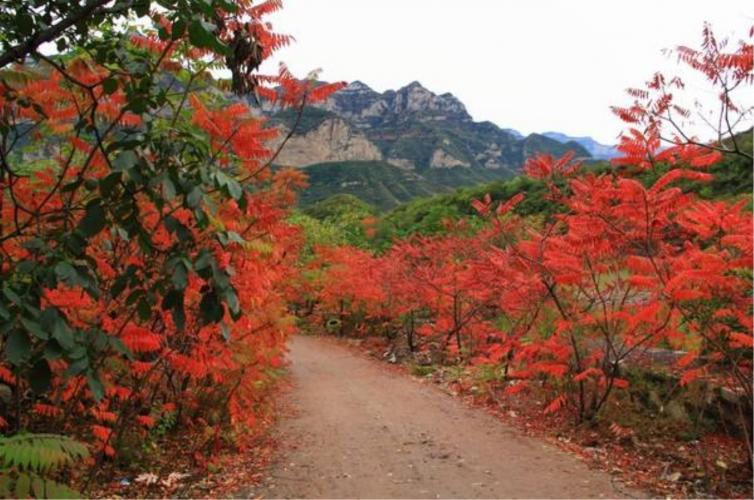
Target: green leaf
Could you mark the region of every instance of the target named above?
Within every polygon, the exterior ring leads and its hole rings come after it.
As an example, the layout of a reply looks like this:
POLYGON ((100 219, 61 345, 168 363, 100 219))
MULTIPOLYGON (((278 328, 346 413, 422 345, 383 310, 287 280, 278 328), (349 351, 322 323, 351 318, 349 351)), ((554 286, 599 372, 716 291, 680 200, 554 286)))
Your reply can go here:
POLYGON ((110 293, 112 297, 117 299, 123 291, 127 285, 128 276, 124 274, 118 276, 114 281, 112 287, 111 285, 110 293))
POLYGON ((89 203, 86 208, 86 213, 79 223, 78 230, 86 237, 91 237, 103 230, 106 225, 106 214, 101 204, 101 199, 96 199, 89 203))
POLYGON ((181 301, 174 306, 171 311, 173 321, 178 331, 183 331, 185 327, 186 322, 186 318, 183 301, 181 298, 181 301))
POLYGON ((100 192, 103 197, 110 197, 110 196, 120 180, 122 174, 119 172, 114 172, 99 180, 99 186, 100 192))
POLYGON ((188 228, 175 218, 171 216, 166 216, 163 222, 167 230, 171 233, 175 233, 182 242, 190 241, 192 237, 191 233, 188 228))
POLYGON ((64 238, 64 244, 68 250, 69 250, 75 255, 81 255, 84 251, 87 245, 87 240, 77 233, 76 232, 72 232, 67 235, 68 237, 64 238))
POLYGON ((15 498, 28 498, 31 492, 30 485, 30 476, 27 474, 19 474, 19 475, 16 481, 15 490, 15 498))
POLYGON ((3 287, 3 293, 7 299, 11 302, 16 305, 21 305, 23 301, 22 300, 15 292, 15 291, 8 287, 3 287))
POLYGON ((129 307, 130 306, 134 304, 143 296, 145 292, 144 291, 140 289, 136 289, 130 293, 126 299, 126 303, 129 307))
POLYGON ((50 361, 60 359, 63 357, 63 352, 58 341, 54 340, 47 343, 44 350, 43 354, 44 358, 50 361))
POLYGON ((172 289, 163 297, 162 306, 162 310, 171 310, 173 321, 179 331, 183 330, 185 326, 184 297, 184 291, 172 289))
POLYGON ((96 376, 96 375, 90 372, 87 376, 88 385, 96 401, 98 402, 104 397, 105 391, 104 385, 101 382, 96 376))
POLYGON ((21 318, 21 322, 24 327, 31 333, 36 337, 42 340, 45 340, 49 338, 49 331, 45 330, 40 324, 35 321, 24 318, 21 318))
POLYGON ((26 274, 33 274, 38 267, 39 263, 33 260, 23 260, 16 264, 15 268, 19 273, 26 274))
POLYGON ((67 324, 63 318, 58 318, 55 322, 53 327, 52 334, 53 338, 60 344, 61 348, 68 352, 73 351, 76 346, 72 329, 67 324))
POLYGON ((22 243, 22 247, 31 250, 42 250, 47 248, 46 244, 43 240, 39 238, 34 237, 22 243))
POLYGON ((119 153, 112 162, 112 165, 115 171, 127 171, 133 168, 138 162, 138 158, 133 150, 124 150, 119 153))
POLYGON ((215 263, 214 256, 210 252, 205 249, 203 249, 197 258, 194 263, 194 267, 195 271, 203 271, 209 269, 210 271, 215 263))
POLYGON ((20 11, 16 16, 15 22, 18 29, 20 33, 24 35, 29 35, 33 33, 34 27, 34 20, 28 13, 24 11, 20 11))
POLYGON ((176 195, 176 189, 174 184, 169 177, 165 177, 162 181, 163 189, 163 193, 166 199, 170 201, 174 199, 176 195))
POLYGON ((10 476, 6 473, 0 472, 0 498, 12 498, 11 489, 11 480, 10 476))
POLYGON ((226 188, 229 195, 235 200, 240 199, 243 193, 243 190, 240 184, 234 179, 230 178, 226 184, 226 188))
POLYGON ((225 303, 227 304, 231 314, 236 315, 240 313, 240 306, 237 295, 233 289, 229 289, 224 292, 225 303))
POLYGON ((244 238, 240 236, 237 232, 233 231, 229 231, 225 234, 227 234, 228 241, 234 242, 239 244, 243 244, 245 242, 244 238))
POLYGON ((146 296, 140 299, 137 305, 137 310, 139 317, 142 321, 146 321, 150 319, 152 314, 152 308, 150 300, 149 301, 146 296))
POLYGON ((70 363, 65 373, 67 377, 78 375, 83 372, 89 368, 89 359, 86 357, 81 357, 83 358, 77 359, 70 363))
POLYGON ((199 19, 194 19, 189 26, 189 40, 192 45, 201 48, 213 48, 217 42, 215 37, 212 33, 215 27, 214 26, 199 19))
POLYGON ((35 475, 32 480, 32 487, 33 493, 35 498, 39 499, 44 498, 50 498, 46 493, 45 482, 41 477, 35 475))
POLYGON ((135 359, 131 350, 126 347, 122 340, 116 337, 110 337, 110 344, 114 351, 122 355, 123 355, 127 358, 132 361, 135 359))
POLYGON ((29 381, 32 391, 37 394, 42 394, 49 390, 51 386, 52 373, 47 361, 44 359, 39 359, 33 366, 29 373, 29 381))
POLYGON ((30 355, 32 346, 26 331, 15 329, 10 332, 6 341, 5 350, 5 355, 9 362, 15 366, 20 366, 24 364, 30 355))
POLYGON ((196 208, 199 204, 202 198, 202 191, 198 187, 194 187, 191 191, 186 197, 186 204, 191 208, 196 208))
POLYGON ((173 272, 172 277, 172 281, 175 287, 180 290, 185 289, 187 285, 188 279, 188 273, 185 265, 182 261, 178 261, 175 266, 173 272))
POLYGON ((220 325, 223 338, 227 341, 229 341, 231 337, 231 333, 230 329, 227 324, 223 321, 220 325))
POLYGON ((113 93, 117 90, 118 86, 118 81, 114 78, 111 77, 106 79, 102 82, 104 92, 109 95, 113 93))
POLYGON ((224 310, 219 298, 215 292, 211 290, 203 295, 200 304, 200 310, 202 318, 206 323, 217 323, 223 318, 224 310))
POLYGON ((149 15, 150 11, 151 1, 140 1, 136 2, 135 1, 134 10, 138 17, 143 17, 149 15))
POLYGON ((63 261, 57 264, 54 269, 56 275, 58 279, 69 285, 76 285, 80 283, 79 275, 74 267, 70 263, 63 261))
POLYGON ((177 40, 185 33, 186 29, 186 24, 185 20, 181 19, 177 19, 173 24, 171 34, 173 40, 177 40))

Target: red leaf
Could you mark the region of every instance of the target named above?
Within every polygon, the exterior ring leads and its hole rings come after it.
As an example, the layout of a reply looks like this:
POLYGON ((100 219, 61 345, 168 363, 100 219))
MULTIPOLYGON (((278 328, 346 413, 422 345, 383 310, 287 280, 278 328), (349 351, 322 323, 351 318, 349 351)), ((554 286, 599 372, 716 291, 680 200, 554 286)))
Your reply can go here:
POLYGON ((544 413, 552 413, 557 411, 561 409, 566 403, 566 399, 565 395, 560 395, 551 402, 548 405, 544 410, 544 413))

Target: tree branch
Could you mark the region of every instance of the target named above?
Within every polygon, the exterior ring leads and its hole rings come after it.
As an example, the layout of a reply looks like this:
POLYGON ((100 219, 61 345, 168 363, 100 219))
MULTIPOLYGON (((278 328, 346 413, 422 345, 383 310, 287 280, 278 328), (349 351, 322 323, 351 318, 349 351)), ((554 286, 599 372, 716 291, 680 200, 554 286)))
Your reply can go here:
POLYGON ((72 26, 95 14, 99 9, 101 13, 108 13, 121 12, 125 9, 129 9, 132 2, 128 2, 123 6, 116 9, 102 9, 101 8, 112 0, 93 0, 86 4, 79 10, 72 12, 69 17, 64 18, 56 24, 36 33, 28 38, 25 42, 12 47, 0 55, 0 69, 15 61, 22 59, 35 52, 38 47, 44 43, 52 41, 72 26))

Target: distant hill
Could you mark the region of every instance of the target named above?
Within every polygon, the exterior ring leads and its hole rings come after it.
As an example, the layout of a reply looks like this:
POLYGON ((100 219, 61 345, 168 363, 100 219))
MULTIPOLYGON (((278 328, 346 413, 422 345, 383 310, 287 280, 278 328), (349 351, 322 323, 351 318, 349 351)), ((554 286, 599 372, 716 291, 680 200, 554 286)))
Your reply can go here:
POLYGON ((610 159, 618 156, 619 154, 615 146, 605 145, 598 142, 590 137, 573 137, 557 132, 546 132, 541 134, 564 144, 572 143, 576 143, 585 148, 594 159, 610 159))
MULTIPOLYGON (((277 159, 278 165, 304 168, 310 176, 311 187, 302 194, 301 203, 307 205, 339 193, 350 193, 384 210, 389 209, 412 198, 517 175, 528 157, 543 152, 561 155, 573 149, 579 158, 591 158, 589 151, 577 142, 562 142, 541 134, 523 136, 514 130, 501 128, 490 122, 475 122, 458 99, 450 93, 437 95, 415 81, 399 89, 379 93, 357 80, 333 95, 325 102, 306 109, 293 135, 277 159)), ((279 112, 270 108, 271 121, 284 129, 290 130, 296 122, 296 113, 290 110, 279 112)))

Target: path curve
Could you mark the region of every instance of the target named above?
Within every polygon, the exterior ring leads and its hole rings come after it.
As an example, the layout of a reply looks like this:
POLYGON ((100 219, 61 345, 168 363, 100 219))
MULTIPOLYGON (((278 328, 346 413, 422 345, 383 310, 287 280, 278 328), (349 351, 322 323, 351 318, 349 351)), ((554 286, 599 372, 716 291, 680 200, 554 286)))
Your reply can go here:
POLYGON ((424 385, 404 375, 391 372, 378 362, 358 356, 342 346, 315 337, 295 336, 290 344, 294 388, 289 396, 295 414, 282 420, 278 429, 281 442, 280 455, 260 487, 245 494, 267 498, 609 498, 626 496, 626 492, 615 487, 607 474, 589 469, 579 459, 536 439, 524 436, 483 411, 469 407, 434 387, 424 385))

